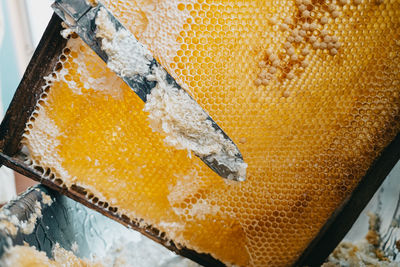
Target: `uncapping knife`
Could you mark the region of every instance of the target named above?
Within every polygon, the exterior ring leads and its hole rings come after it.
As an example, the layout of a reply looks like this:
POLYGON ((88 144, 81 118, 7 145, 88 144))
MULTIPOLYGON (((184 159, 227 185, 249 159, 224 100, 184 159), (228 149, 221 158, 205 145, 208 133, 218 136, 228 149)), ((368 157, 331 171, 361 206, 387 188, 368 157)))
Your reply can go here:
MULTIPOLYGON (((178 84, 154 58, 144 45, 137 41, 134 35, 125 29, 125 28, 102 4, 95 1, 89 2, 85 0, 56 0, 52 6, 58 16, 92 48, 104 62, 109 63, 109 56, 104 50, 102 46, 102 38, 97 35, 98 26, 96 24, 96 20, 101 12, 107 12, 108 18, 112 27, 111 31, 117 32, 122 29, 126 31, 128 35, 125 40, 130 40, 129 49, 130 53, 136 53, 141 50, 148 52, 143 58, 144 61, 151 63, 139 65, 141 69, 145 68, 146 74, 151 74, 156 67, 165 71, 164 82, 177 88, 189 96, 185 90, 178 84)), ((247 164, 244 163, 243 158, 238 148, 232 141, 207 113, 205 113, 213 128, 222 135, 225 140, 231 142, 231 145, 235 147, 235 153, 229 153, 223 150, 219 153, 205 156, 201 156, 197 155, 202 161, 221 177, 237 181, 245 181, 247 164)), ((145 103, 152 89, 156 87, 157 81, 147 78, 151 76, 138 73, 131 74, 114 70, 133 90, 145 103)))

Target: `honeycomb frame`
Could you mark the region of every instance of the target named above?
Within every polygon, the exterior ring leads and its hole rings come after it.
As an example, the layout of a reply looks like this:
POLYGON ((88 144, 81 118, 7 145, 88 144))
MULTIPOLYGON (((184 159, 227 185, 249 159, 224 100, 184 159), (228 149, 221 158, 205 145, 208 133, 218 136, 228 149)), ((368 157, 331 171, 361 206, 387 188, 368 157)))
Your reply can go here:
MULTIPOLYGON (((98 203, 98 200, 93 202, 96 202, 96 205, 97 207, 100 206, 103 208, 104 208, 104 203, 98 203)), ((73 192, 74 190, 79 191, 81 190, 78 188, 71 188, 73 192)), ((41 170, 40 169, 36 170, 39 171, 36 173, 40 173, 41 170)), ((56 182, 54 181, 55 184, 58 184, 56 183, 60 184, 59 180, 58 182, 56 182)))
POLYGON ((158 243, 181 256, 186 257, 204 266, 225 266, 223 263, 215 259, 208 254, 199 253, 193 250, 177 245, 171 240, 165 238, 165 233, 160 232, 160 230, 150 225, 145 225, 141 224, 140 220, 133 220, 124 215, 118 214, 116 209, 108 206, 108 203, 99 201, 97 197, 92 196, 87 190, 77 185, 73 185, 69 188, 62 184, 62 181, 58 179, 44 179, 45 172, 43 168, 39 167, 35 168, 25 162, 27 156, 22 143, 24 130, 29 119, 35 111, 36 104, 40 98, 47 90, 45 86, 47 82, 42 78, 49 75, 58 68, 57 65, 60 55, 66 46, 67 40, 59 34, 63 29, 62 22, 58 16, 54 14, 51 19, 30 61, 19 85, 0 125, 0 160, 1 164, 10 168, 17 172, 54 190, 102 214, 107 217, 116 221, 129 228, 139 232, 145 236, 158 243))

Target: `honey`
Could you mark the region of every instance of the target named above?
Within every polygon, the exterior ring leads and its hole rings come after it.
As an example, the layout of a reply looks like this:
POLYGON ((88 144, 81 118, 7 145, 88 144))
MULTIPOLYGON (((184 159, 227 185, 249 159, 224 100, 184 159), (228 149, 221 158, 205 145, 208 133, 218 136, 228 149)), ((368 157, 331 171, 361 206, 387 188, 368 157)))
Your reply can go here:
POLYGON ((200 0, 196 1, 112 1, 102 1, 114 14, 152 53, 169 72, 213 118, 238 146, 248 166, 246 182, 226 181, 214 173, 197 158, 165 144, 163 134, 151 131, 143 101, 121 80, 79 39, 71 38, 60 59, 61 68, 48 77, 44 92, 31 119, 27 124, 24 141, 30 152, 30 164, 44 168, 44 178, 59 181, 69 187, 76 183, 86 189, 91 199, 118 208, 117 212, 157 228, 176 244, 208 254, 225 263, 243 266, 288 266, 295 262, 337 207, 352 191, 374 161, 400 130, 400 0, 361 0, 337 1, 333 0, 229 1, 200 0))

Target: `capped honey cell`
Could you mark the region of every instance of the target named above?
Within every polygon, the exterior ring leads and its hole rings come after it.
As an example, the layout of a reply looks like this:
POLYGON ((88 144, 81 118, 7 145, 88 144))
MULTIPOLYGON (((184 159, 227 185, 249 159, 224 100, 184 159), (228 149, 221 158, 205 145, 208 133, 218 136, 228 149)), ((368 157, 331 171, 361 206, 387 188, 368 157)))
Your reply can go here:
POLYGON ((52 75, 46 77, 47 83, 34 115, 27 125, 24 137, 32 166, 40 166, 44 171, 45 179, 57 179, 68 188, 74 184, 86 190, 94 203, 106 203, 122 216, 153 226, 176 244, 210 255, 226 264, 242 266, 287 266, 293 264, 318 233, 335 210, 352 191, 374 161, 400 131, 400 0, 331 1, 299 0, 260 1, 168 0, 135 0, 117 1, 102 1, 128 29, 142 42, 177 81, 221 127, 238 146, 248 167, 246 181, 238 183, 222 179, 196 157, 166 145, 162 134, 152 131, 143 103, 129 87, 114 73, 78 38, 71 37, 52 75))

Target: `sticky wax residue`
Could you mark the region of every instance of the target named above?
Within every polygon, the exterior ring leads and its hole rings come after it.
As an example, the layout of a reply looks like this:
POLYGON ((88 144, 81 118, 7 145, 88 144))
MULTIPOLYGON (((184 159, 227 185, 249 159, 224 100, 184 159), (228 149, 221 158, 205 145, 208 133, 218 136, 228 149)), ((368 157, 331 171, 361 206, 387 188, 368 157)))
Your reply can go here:
POLYGON ((42 195, 42 200, 43 204, 50 206, 53 204, 53 201, 51 197, 43 192, 41 193, 42 195))
POLYGON ((11 236, 16 236, 18 232, 18 230, 17 226, 13 223, 7 220, 1 219, 0 220, 0 231, 4 231, 7 234, 11 236))
MULTIPOLYGON (((42 217, 42 204, 38 201, 36 201, 33 208, 33 212, 32 212, 27 220, 22 220, 18 219, 15 215, 10 214, 8 210, 3 211, 0 215, 0 230, 2 230, 9 235, 13 237, 17 235, 18 231, 26 235, 32 234, 35 228, 36 228, 37 220, 42 217)), ((53 202, 50 196, 42 192, 43 205, 51 206, 53 202)))
POLYGON ((49 259, 45 253, 37 250, 35 247, 23 246, 15 246, 6 250, 3 256, 0 260, 0 266, 9 267, 28 267, 32 266, 55 267, 102 267, 103 265, 96 261, 83 260, 76 257, 73 253, 62 248, 57 243, 52 250, 53 260, 49 259))
POLYGON ((37 219, 40 219, 42 216, 42 209, 41 204, 37 201, 36 200, 34 207, 34 212, 32 212, 27 220, 20 220, 14 215, 9 216, 8 214, 2 214, 0 215, 0 219, 4 219, 4 220, 9 222, 7 223, 1 222, 1 224, 8 225, 7 229, 12 231, 7 232, 13 236, 14 236, 18 233, 14 230, 17 229, 24 234, 28 235, 32 233, 33 233, 34 230, 36 226, 37 219), (11 227, 10 223, 15 227, 11 227))
POLYGON ((86 0, 86 2, 92 6, 97 6, 99 2, 98 0, 86 0))
POLYGON ((96 20, 97 29, 96 36, 102 39, 102 48, 106 53, 108 57, 107 66, 112 70, 121 76, 132 77, 137 74, 144 75, 148 73, 150 61, 152 56, 148 49, 143 46, 135 39, 131 33, 124 29, 116 30, 108 15, 107 9, 101 8, 98 13, 96 20))
POLYGON ((209 156, 217 161, 217 162, 226 166, 234 173, 238 173, 237 177, 232 177, 232 179, 245 180, 247 164, 240 160, 235 160, 235 155, 239 153, 235 145, 224 137, 221 132, 214 129, 211 121, 207 119, 208 115, 204 111, 188 94, 172 85, 167 83, 165 78, 166 72, 157 68, 150 79, 157 81, 157 85, 151 92, 145 105, 144 111, 149 112, 149 119, 151 128, 155 131, 166 133, 165 143, 178 149, 192 151, 200 156, 209 156))
POLYGON ((353 243, 345 241, 341 242, 329 257, 327 262, 322 265, 322 267, 358 266, 369 266, 392 267, 399 267, 400 263, 396 262, 392 262, 386 257, 384 252, 380 248, 382 238, 379 234, 380 223, 380 219, 375 213, 368 213, 369 219, 369 229, 364 239, 353 243))
POLYGON ((154 67, 151 72, 149 67, 151 56, 150 52, 137 41, 127 30, 121 29, 116 31, 105 9, 101 9, 96 19, 97 31, 97 36, 102 38, 102 48, 108 56, 109 60, 107 64, 110 69, 122 76, 132 77, 137 74, 142 75, 146 75, 147 79, 152 80, 157 82, 156 87, 152 89, 147 99, 144 110, 149 113, 149 119, 151 128, 155 131, 162 132, 166 135, 165 143, 178 149, 192 151, 197 155, 201 157, 209 156, 209 161, 214 161, 227 167, 233 173, 227 178, 245 181, 247 164, 235 157, 239 152, 235 145, 229 140, 225 138, 221 132, 215 129, 204 110, 184 91, 170 84, 166 80, 166 72, 158 67, 154 67))
POLYGON ((84 259, 78 258, 73 252, 65 250, 57 242, 52 249, 52 259, 49 259, 44 252, 38 251, 35 247, 23 246, 15 246, 8 249, 0 260, 0 266, 5 267, 20 267, 43 266, 48 267, 52 266, 59 267, 115 267, 160 266, 198 267, 199 265, 189 260, 176 255, 150 240, 143 239, 139 242, 120 240, 111 245, 102 257, 95 255, 90 259, 84 259), (169 261, 172 265, 168 264, 169 261))

